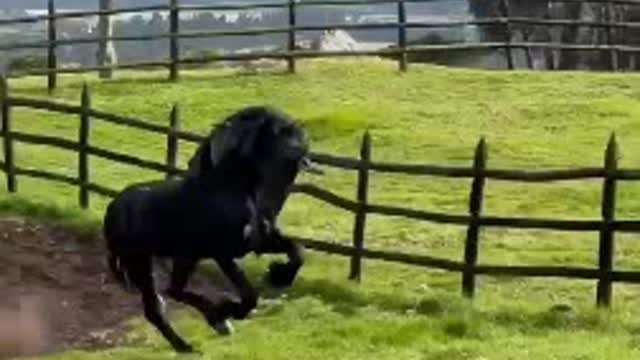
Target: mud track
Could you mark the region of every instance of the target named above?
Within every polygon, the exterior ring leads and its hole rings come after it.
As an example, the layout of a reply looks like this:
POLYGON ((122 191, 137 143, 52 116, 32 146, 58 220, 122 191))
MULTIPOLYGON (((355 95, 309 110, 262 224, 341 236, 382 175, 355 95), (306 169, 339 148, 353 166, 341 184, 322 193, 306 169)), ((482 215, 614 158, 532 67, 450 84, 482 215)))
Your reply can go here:
MULTIPOLYGON (((29 340, 24 346, 32 354, 58 352, 70 349, 95 349, 115 346, 124 343, 124 335, 128 330, 124 322, 132 317, 142 315, 139 296, 125 292, 116 284, 108 271, 103 240, 94 238, 83 238, 59 226, 41 224, 30 221, 2 218, 0 222, 0 321, 0 338, 4 331, 29 340), (18 332, 11 314, 25 314, 23 328, 18 332)), ((212 285, 220 282, 200 273, 192 279, 191 287, 215 299, 228 291, 228 283, 223 282, 222 288, 212 285)), ((166 283, 166 274, 160 266, 157 271, 159 287, 166 283)), ((0 348, 0 360, 4 356, 0 348)), ((172 309, 177 305, 170 303, 172 309)))

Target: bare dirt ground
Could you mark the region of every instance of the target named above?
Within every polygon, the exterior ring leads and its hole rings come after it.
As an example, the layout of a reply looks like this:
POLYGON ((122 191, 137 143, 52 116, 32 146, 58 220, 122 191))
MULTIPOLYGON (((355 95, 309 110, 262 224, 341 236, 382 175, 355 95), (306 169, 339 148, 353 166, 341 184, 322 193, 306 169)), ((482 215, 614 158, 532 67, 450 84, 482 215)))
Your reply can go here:
MULTIPOLYGON (((72 348, 100 348, 113 346, 124 342, 123 335, 127 330, 123 322, 133 316, 142 315, 139 296, 125 292, 114 281, 108 271, 104 249, 104 242, 99 239, 83 239, 59 226, 40 224, 20 219, 6 219, 0 219, 0 359, 9 355, 3 353, 2 337, 13 336, 21 339, 23 349, 9 349, 4 352, 25 352, 33 354, 57 352, 72 348)), ((214 287, 200 274, 193 279, 192 285, 208 295, 220 295, 220 289, 214 287)))
MULTIPOLYGON (((0 307, 9 318, 18 311, 28 318, 23 321, 24 332, 18 335, 30 338, 28 351, 38 353, 59 351, 74 347, 93 347, 114 345, 124 330, 122 322, 133 315, 139 315, 139 297, 123 292, 107 273, 103 243, 90 239, 81 239, 59 227, 33 223, 18 219, 0 219, 0 303, 0 307)), ((11 326, 10 321, 4 321, 5 326, 11 326)), ((20 318, 15 318, 13 322, 19 322, 20 318)))

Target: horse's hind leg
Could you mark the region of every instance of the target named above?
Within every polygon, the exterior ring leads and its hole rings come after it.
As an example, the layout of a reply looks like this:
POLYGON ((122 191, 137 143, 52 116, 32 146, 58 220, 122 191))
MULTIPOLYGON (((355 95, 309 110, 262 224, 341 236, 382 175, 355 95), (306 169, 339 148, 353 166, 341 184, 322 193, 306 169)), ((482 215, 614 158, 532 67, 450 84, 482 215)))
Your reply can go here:
POLYGON ((177 352, 193 352, 192 346, 185 342, 172 328, 162 314, 160 300, 155 288, 152 273, 152 259, 148 256, 129 256, 125 258, 128 276, 133 283, 141 292, 144 309, 145 318, 158 329, 164 337, 173 347, 177 352))
POLYGON ((221 311, 232 316, 236 319, 244 319, 257 307, 258 299, 258 294, 241 268, 236 263, 233 259, 216 259, 218 264, 228 278, 234 285, 241 299, 240 305, 234 302, 228 302, 224 303, 219 307, 221 311))
POLYGON ((174 258, 173 267, 171 274, 169 288, 165 291, 171 298, 177 301, 193 307, 200 311, 212 328, 222 335, 229 335, 232 331, 231 325, 222 314, 224 311, 202 295, 185 290, 189 279, 196 267, 198 260, 186 258, 174 258))

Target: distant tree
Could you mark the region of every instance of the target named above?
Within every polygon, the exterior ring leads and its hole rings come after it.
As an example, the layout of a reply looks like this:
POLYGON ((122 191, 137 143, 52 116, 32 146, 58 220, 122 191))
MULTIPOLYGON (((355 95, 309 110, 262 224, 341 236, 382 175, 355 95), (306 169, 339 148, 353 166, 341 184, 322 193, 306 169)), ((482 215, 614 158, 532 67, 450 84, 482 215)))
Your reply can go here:
POLYGON ((39 69, 46 69, 48 65, 48 57, 41 55, 28 55, 16 58, 15 58, 10 61, 7 67, 7 71, 10 73, 16 73, 39 69))

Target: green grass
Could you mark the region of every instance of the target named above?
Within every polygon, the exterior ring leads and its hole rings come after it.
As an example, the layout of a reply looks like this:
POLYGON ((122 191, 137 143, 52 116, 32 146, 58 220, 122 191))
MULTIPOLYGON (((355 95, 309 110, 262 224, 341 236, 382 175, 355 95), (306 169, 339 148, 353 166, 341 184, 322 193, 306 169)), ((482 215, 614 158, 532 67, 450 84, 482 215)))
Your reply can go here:
MULTIPOLYGON (((188 71, 179 84, 165 82, 166 72, 119 72, 114 81, 100 82, 92 76, 64 76, 54 98, 77 103, 84 79, 91 84, 94 107, 167 125, 169 110, 174 102, 182 106, 182 128, 202 132, 240 106, 264 103, 276 105, 299 118, 310 134, 313 150, 356 157, 364 129, 372 131, 374 160, 470 165, 477 140, 484 135, 489 145, 489 167, 538 168, 602 165, 606 141, 613 130, 621 143, 621 167, 637 167, 640 162, 640 76, 635 74, 493 72, 415 65, 407 74, 397 74, 394 62, 346 59, 337 61, 307 61, 300 64, 298 74, 291 76, 275 74, 245 75, 226 70, 188 71)), ((460 276, 439 271, 365 260, 361 285, 346 282, 348 259, 314 253, 284 302, 265 304, 251 321, 236 323, 237 335, 226 339, 216 336, 189 310, 176 315, 178 330, 204 351, 207 359, 366 359, 636 359, 640 354, 640 293, 635 286, 615 285, 612 312, 594 310, 595 281, 479 277, 476 300, 471 304, 460 298, 460 276)), ((495 264, 596 266, 598 235, 528 230, 486 229, 481 234, 480 262, 495 264)), ((599 218, 601 181, 577 181, 548 184, 521 184, 489 180, 486 191, 485 213, 493 215, 545 216, 559 218, 599 218)), ((462 259, 465 228, 376 216, 368 217, 366 246, 462 259)), ((371 181, 372 202, 464 214, 471 181, 410 176, 373 174, 371 181)), ((19 177, 20 198, 0 197, 0 210, 50 218, 95 232, 105 201, 95 196, 89 213, 67 212, 77 204, 77 189, 19 177)), ((302 195, 291 198, 283 214, 282 225, 288 233, 348 243, 354 216, 302 195)), ((98 145, 160 161, 164 160, 164 137, 95 121, 91 141, 98 145)), ((147 340, 141 345, 91 353, 64 353, 51 359, 159 359, 175 357, 161 338, 146 324, 140 320, 135 334, 147 340)), ((16 129, 77 138, 78 118, 21 109, 14 111, 16 129)), ((62 151, 21 144, 16 149, 17 164, 75 175, 76 155, 62 151)), ((132 181, 154 178, 159 174, 92 158, 92 180, 117 189, 132 181)), ((356 173, 331 169, 324 178, 305 174, 301 181, 312 181, 351 199, 355 194, 356 173)), ((615 268, 634 269, 640 268, 640 248, 637 235, 617 235, 615 268)), ((637 218, 640 214, 640 184, 620 183, 617 210, 618 218, 637 218)), ((34 78, 10 82, 14 94, 45 97, 45 79, 34 78)), ((255 276, 260 275, 270 258, 245 261, 255 276)), ((184 166, 194 147, 181 142, 180 164, 184 166)))

